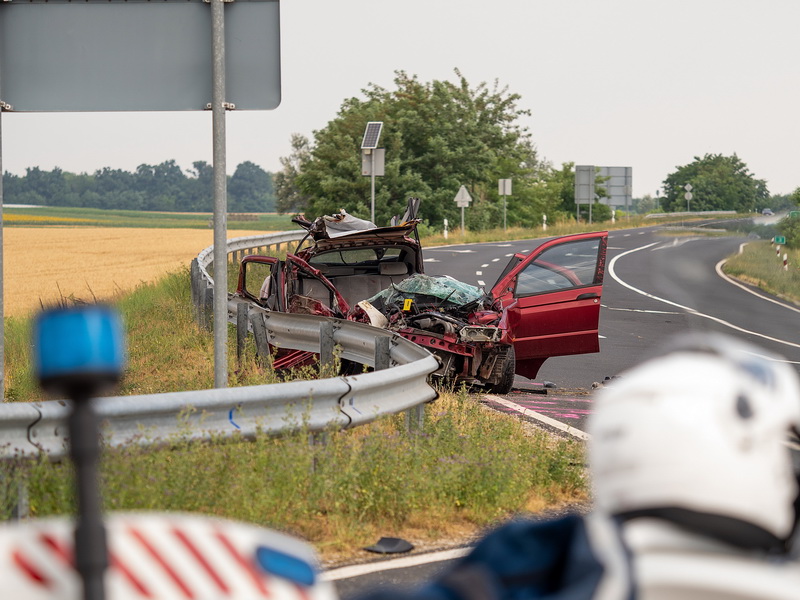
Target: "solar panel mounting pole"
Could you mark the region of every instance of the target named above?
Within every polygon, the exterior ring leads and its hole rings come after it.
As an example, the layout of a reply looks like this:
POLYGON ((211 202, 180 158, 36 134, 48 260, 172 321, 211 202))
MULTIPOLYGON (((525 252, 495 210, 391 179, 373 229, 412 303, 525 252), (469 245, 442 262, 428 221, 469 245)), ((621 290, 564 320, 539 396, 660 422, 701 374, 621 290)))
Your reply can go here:
POLYGON ((214 326, 214 388, 227 388, 227 341, 228 325, 227 296, 227 221, 226 173, 225 84, 225 63, 224 0, 209 0, 211 5, 212 27, 212 123, 214 202, 213 258, 214 270, 213 316, 214 326))
POLYGON ((370 220, 374 225, 375 221, 375 155, 374 151, 370 151, 371 171, 370 177, 371 181, 371 216, 370 220))
POLYGON ((375 224, 375 150, 378 146, 378 141, 382 130, 383 122, 368 122, 366 127, 361 146, 362 151, 367 151, 370 155, 370 168, 371 190, 371 222, 375 224))

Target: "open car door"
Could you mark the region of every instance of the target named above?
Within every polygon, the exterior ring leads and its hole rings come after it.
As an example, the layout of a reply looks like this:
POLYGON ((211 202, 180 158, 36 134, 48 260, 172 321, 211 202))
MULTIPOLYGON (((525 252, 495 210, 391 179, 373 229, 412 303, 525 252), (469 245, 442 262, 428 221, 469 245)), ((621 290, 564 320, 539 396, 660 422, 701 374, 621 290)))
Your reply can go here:
POLYGON ((607 232, 595 232, 561 237, 545 242, 528 255, 516 253, 490 292, 504 308, 503 319, 511 337, 516 353, 516 373, 533 379, 547 357, 599 352, 598 326, 607 244, 607 232))

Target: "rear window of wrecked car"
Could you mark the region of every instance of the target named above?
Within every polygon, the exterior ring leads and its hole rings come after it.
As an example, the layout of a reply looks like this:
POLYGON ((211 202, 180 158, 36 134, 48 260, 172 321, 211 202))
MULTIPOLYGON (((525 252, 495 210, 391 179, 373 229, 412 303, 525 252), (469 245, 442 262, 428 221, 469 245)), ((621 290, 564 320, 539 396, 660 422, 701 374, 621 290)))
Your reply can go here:
POLYGON ((375 264, 379 261, 390 261, 399 260, 402 253, 402 248, 362 248, 344 249, 327 252, 319 254, 311 258, 310 264, 315 265, 325 265, 332 266, 336 265, 345 266, 350 266, 375 264))

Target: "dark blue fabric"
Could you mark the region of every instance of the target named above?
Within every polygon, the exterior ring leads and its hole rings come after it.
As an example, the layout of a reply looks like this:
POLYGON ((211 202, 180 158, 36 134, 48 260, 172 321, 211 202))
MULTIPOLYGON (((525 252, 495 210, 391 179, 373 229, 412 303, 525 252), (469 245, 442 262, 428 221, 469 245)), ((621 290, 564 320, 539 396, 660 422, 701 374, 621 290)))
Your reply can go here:
POLYGON ((593 553, 589 543, 584 520, 578 516, 571 515, 556 520, 540 521, 523 520, 511 522, 488 534, 472 551, 434 581, 413 592, 394 592, 384 589, 367 596, 362 600, 522 600, 537 599, 560 600, 580 600, 592 598, 603 575, 603 566, 593 553))

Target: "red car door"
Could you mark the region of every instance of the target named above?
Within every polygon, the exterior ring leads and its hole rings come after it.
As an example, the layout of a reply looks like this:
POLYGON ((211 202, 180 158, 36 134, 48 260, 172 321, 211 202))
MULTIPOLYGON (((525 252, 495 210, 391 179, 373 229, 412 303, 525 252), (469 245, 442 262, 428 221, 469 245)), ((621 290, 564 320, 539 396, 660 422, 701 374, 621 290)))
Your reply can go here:
POLYGON ((516 373, 531 378, 535 377, 545 359, 554 356, 599 352, 598 326, 608 232, 595 232, 561 237, 545 242, 528 255, 518 254, 513 257, 491 292, 504 308, 503 319, 514 345, 517 364, 516 373))

